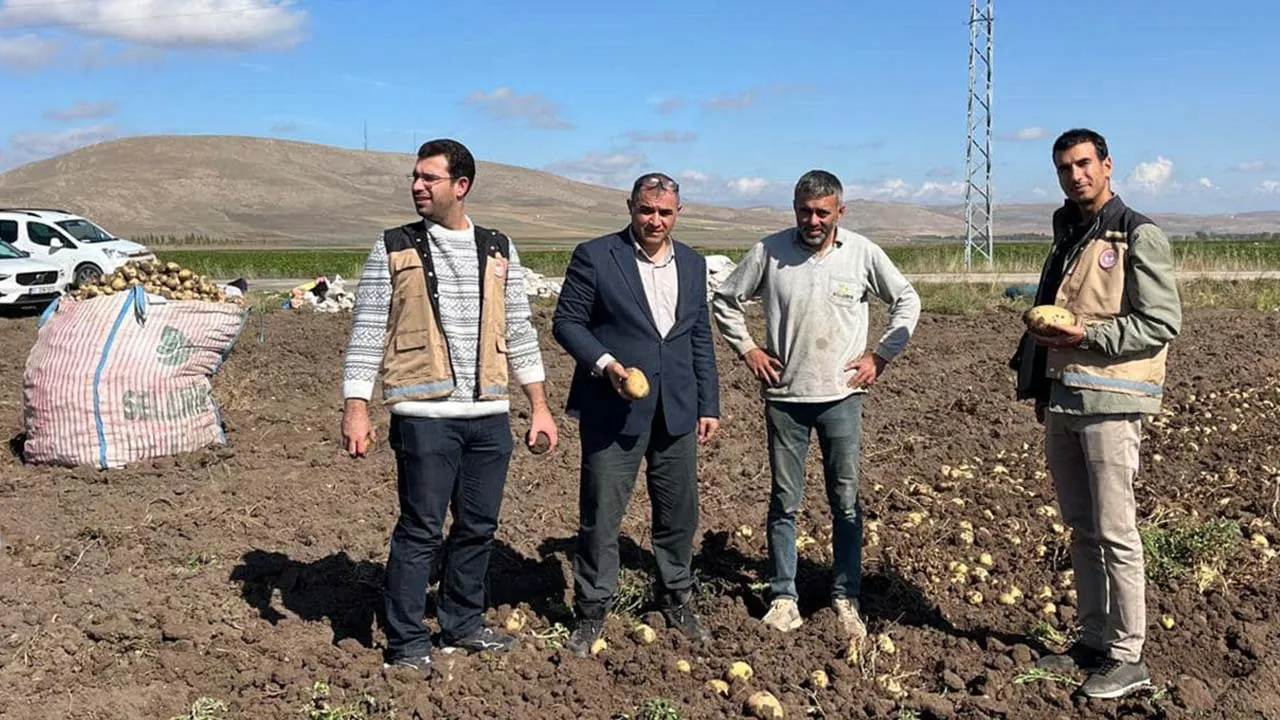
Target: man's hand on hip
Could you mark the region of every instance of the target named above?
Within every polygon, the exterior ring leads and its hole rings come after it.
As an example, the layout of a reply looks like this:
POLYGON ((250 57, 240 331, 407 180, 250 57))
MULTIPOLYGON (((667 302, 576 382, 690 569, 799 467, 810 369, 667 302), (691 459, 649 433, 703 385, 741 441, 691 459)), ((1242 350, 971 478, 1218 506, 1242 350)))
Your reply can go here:
POLYGON ((346 450, 352 457, 364 457, 376 440, 376 436, 370 421, 366 401, 354 398, 350 398, 345 401, 341 425, 341 429, 346 450))
POLYGON ((718 418, 712 417, 702 417, 698 419, 697 432, 697 439, 699 444, 704 444, 712 439, 718 429, 720 422, 718 418))
POLYGON ((756 378, 766 385, 775 386, 779 383, 784 366, 781 361, 759 348, 754 348, 743 355, 743 360, 756 378))
POLYGON ((848 386, 856 389, 870 386, 874 384, 889 362, 872 352, 866 352, 844 366, 844 371, 853 371, 853 375, 848 382, 848 386))

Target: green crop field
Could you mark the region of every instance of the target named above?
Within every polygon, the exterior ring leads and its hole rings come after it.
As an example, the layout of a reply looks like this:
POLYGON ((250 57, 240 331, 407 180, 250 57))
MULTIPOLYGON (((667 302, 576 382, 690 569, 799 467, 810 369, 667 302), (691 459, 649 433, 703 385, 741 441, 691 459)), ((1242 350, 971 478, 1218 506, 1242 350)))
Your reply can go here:
MULTIPOLYGON (((238 277, 304 279, 322 275, 358 279, 368 251, 344 249, 290 250, 232 250, 158 249, 158 254, 163 260, 176 262, 201 274, 223 280, 230 280, 238 277)), ((1280 241, 1217 241, 1188 240, 1173 242, 1176 266, 1182 270, 1206 270, 1239 271, 1280 269, 1280 241)), ((887 245, 885 251, 905 274, 963 272, 963 244, 887 245)), ((1048 243, 1007 243, 996 245, 994 271, 1005 273, 1037 273, 1049 248, 1048 243)), ((530 250, 521 254, 526 267, 545 276, 561 276, 570 259, 571 249, 530 250)), ((706 254, 723 254, 736 261, 746 252, 745 248, 700 250, 706 254)), ((987 271, 985 259, 976 256, 973 271, 987 271)))

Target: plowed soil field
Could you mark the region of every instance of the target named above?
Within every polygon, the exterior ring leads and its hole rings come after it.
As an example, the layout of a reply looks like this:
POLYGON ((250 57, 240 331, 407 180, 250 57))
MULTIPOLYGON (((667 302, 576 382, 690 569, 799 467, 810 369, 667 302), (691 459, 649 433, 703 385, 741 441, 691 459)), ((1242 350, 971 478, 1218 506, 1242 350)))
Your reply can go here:
MULTIPOLYGON (((1037 655, 1071 640, 1075 617, 1065 533, 1044 471, 1042 433, 1030 408, 1012 401, 1008 359, 1020 328, 1016 311, 923 317, 908 353, 882 378, 866 405, 862 493, 867 517, 863 604, 873 636, 870 646, 851 657, 826 602, 831 532, 814 444, 801 526, 802 628, 782 637, 760 627, 768 480, 761 405, 753 380, 722 343, 723 428, 700 458, 701 523, 695 566, 703 582, 699 601, 715 640, 695 649, 651 615, 658 641, 648 647, 630 639, 631 616, 611 618, 602 654, 582 660, 560 650, 571 587, 569 569, 576 523, 578 445, 573 421, 562 418, 562 446, 548 457, 517 450, 510 472, 490 578, 492 620, 500 624, 517 607, 528 617, 518 650, 501 657, 448 655, 431 681, 381 669, 380 583, 396 509, 395 478, 382 415, 379 443, 369 459, 350 459, 339 445, 341 363, 350 316, 276 312, 254 318, 214 382, 228 432, 228 445, 106 472, 25 465, 20 459, 23 365, 37 333, 33 317, 0 319, 0 431, 11 446, 0 462, 0 718, 548 718, 677 717, 636 712, 645 701, 662 698, 688 718, 744 717, 744 700, 757 689, 773 692, 790 718, 1280 718, 1280 565, 1269 548, 1280 543, 1280 352, 1280 317, 1240 311, 1191 310, 1171 356, 1166 412, 1145 424, 1138 498, 1140 519, 1160 548, 1161 583, 1150 583, 1147 655, 1156 688, 1124 700, 1103 702, 1073 699, 1071 679, 1030 673, 1037 655), (755 676, 720 696, 705 688, 737 659, 751 664, 755 676), (830 686, 813 687, 811 672, 826 671, 830 686), (1220 533, 1192 532, 1215 520, 1220 533)), ((652 573, 647 497, 640 481, 623 527, 624 589, 640 602, 652 573)), ((549 336, 550 307, 538 308, 551 400, 560 412, 572 366, 549 336)), ((523 433, 528 416, 517 401, 513 431, 523 433)))

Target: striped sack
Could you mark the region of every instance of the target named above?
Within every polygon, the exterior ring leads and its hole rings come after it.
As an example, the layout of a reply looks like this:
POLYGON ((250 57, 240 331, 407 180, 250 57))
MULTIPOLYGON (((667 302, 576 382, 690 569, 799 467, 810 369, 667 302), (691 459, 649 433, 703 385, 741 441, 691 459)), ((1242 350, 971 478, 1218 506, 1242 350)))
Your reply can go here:
POLYGON ((135 287, 126 292, 79 301, 57 300, 41 318, 36 342, 28 357, 24 374, 25 458, 29 463, 117 468, 139 460, 193 451, 212 444, 226 444, 219 411, 209 380, 232 349, 249 315, 245 309, 233 304, 196 301, 166 301, 135 287))

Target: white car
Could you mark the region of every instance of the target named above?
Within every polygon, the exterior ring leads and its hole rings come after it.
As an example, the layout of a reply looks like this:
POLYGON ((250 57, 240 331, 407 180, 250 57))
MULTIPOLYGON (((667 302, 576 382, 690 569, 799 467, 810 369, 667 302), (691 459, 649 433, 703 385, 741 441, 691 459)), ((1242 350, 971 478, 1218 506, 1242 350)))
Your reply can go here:
POLYGON ((67 281, 66 273, 57 266, 29 258, 28 254, 5 242, 0 242, 0 307, 11 307, 47 304, 59 296, 67 281))
POLYGON ((62 210, 21 208, 17 209, 0 209, 0 241, 6 242, 40 260, 56 265, 64 271, 66 282, 74 286, 89 282, 104 274, 111 274, 119 267, 131 261, 155 260, 155 254, 143 245, 115 236, 83 217, 62 210))

